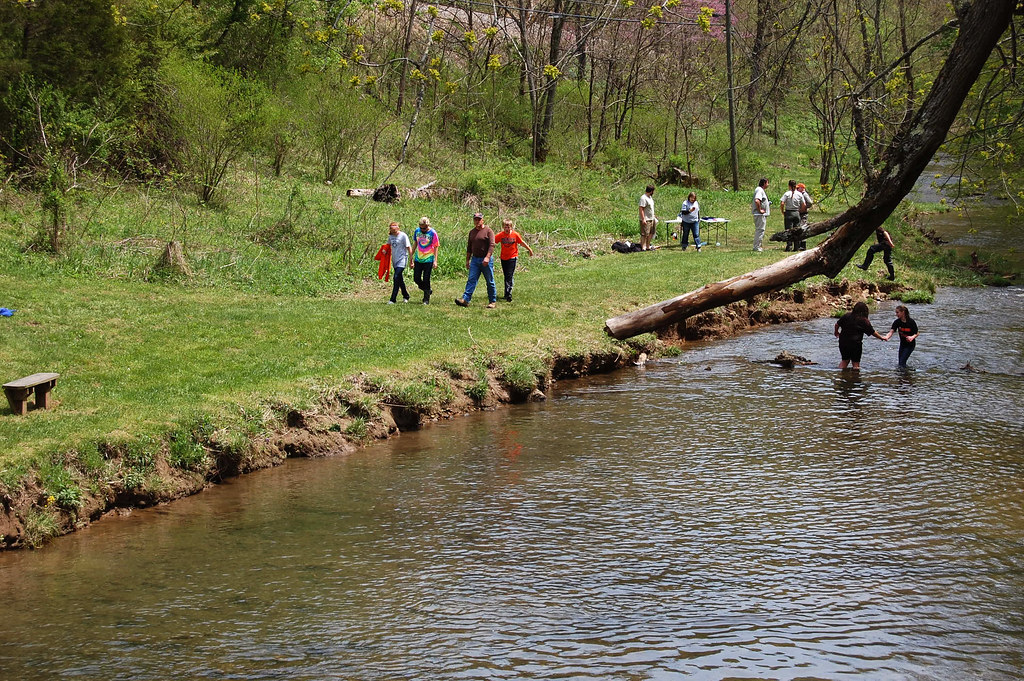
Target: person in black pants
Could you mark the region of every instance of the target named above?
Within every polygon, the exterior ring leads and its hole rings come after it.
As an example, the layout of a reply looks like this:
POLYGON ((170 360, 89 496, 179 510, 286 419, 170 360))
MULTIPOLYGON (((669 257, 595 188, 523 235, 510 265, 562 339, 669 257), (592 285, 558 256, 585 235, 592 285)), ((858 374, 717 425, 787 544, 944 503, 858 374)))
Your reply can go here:
POLYGON ((890 235, 881 225, 876 228, 876 235, 877 243, 869 247, 863 264, 855 266, 865 271, 869 268, 875 253, 879 251, 883 251, 883 260, 889 273, 888 279, 891 281, 895 279, 894 267, 892 257, 892 252, 894 245, 890 235))
POLYGON ((423 216, 419 221, 413 237, 414 249, 413 263, 414 269, 414 282, 423 292, 423 304, 428 306, 432 292, 431 283, 431 274, 438 264, 439 246, 439 238, 436 232, 431 227, 429 218, 423 216))

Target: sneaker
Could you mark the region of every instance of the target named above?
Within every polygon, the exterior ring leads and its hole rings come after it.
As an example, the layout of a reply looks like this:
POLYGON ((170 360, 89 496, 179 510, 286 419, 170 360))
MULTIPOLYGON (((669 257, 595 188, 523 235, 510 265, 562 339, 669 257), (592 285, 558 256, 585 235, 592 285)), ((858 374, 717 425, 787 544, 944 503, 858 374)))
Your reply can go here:
POLYGON ((392 300, 390 300, 386 303, 389 305, 391 305, 395 304, 396 301, 392 300))
POLYGON ((404 298, 403 301, 403 303, 408 303, 410 302, 410 298, 404 298))
POLYGON ((464 307, 468 307, 468 301, 467 301, 463 298, 458 298, 454 301, 457 306, 464 307))
POLYGON ((429 305, 429 300, 425 300, 421 303, 424 305, 429 305))
POLYGON ((867 267, 860 264, 855 264, 854 266, 864 271, 868 270, 867 269, 867 267))
POLYGON ((696 252, 700 253, 702 249, 702 246, 697 246, 696 248, 696 252))
POLYGON ((754 252, 763 252, 763 249, 759 247, 754 249, 754 252))
POLYGON ((508 302, 512 302, 512 298, 511 294, 506 294, 505 297, 505 301, 508 302))
POLYGON ((496 308, 496 302, 490 302, 486 307, 489 309, 493 309, 496 308))

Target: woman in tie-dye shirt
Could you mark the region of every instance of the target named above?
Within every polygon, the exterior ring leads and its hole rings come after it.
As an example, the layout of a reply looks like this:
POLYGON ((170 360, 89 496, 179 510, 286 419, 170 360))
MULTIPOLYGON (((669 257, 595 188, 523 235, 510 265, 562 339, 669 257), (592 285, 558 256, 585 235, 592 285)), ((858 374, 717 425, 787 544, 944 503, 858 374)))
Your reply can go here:
POLYGON ((414 282, 423 292, 423 304, 428 305, 432 291, 430 281, 432 271, 438 265, 439 238, 435 230, 431 228, 430 220, 426 217, 422 217, 413 235, 414 247, 414 282))

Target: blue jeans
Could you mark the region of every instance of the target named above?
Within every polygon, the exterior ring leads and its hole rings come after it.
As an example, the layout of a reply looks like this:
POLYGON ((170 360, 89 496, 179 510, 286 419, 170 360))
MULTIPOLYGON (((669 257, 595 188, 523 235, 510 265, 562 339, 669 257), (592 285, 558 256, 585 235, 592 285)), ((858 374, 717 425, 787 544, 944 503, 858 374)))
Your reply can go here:
POLYGON ((483 274, 487 285, 488 299, 491 303, 496 302, 497 298, 494 278, 493 261, 493 256, 489 261, 487 265, 483 265, 483 257, 472 257, 470 260, 468 278, 463 298, 467 303, 470 302, 472 295, 476 287, 480 275, 483 274))
POLYGON ((898 353, 898 367, 907 367, 907 361, 915 348, 915 344, 901 344, 898 353))
POLYGON ((683 221, 681 224, 681 234, 680 238, 682 250, 684 250, 688 247, 689 235, 692 231, 694 243, 698 248, 703 245, 699 238, 699 222, 692 222, 692 223, 683 221))

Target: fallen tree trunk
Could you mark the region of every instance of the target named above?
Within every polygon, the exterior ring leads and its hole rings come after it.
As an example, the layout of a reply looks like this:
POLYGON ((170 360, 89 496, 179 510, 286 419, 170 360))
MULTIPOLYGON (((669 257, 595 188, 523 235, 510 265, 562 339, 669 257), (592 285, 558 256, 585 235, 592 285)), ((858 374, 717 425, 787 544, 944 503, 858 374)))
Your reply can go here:
MULTIPOLYGON (((458 189, 447 187, 433 187, 433 182, 422 187, 416 188, 395 189, 393 194, 387 189, 385 194, 381 192, 381 188, 372 189, 366 188, 351 188, 345 191, 347 197, 371 197, 375 200, 391 203, 403 199, 419 199, 428 200, 449 198, 456 193, 458 189)), ((385 187, 394 187, 394 185, 385 185, 385 187)))
POLYGON ((714 308, 782 288, 815 275, 836 276, 864 242, 891 214, 910 190, 943 141, 959 110, 998 40, 1007 29, 1016 3, 1005 0, 979 0, 963 8, 957 37, 929 93, 907 129, 891 141, 885 154, 886 166, 875 176, 869 178, 864 197, 860 202, 840 215, 812 226, 821 233, 835 230, 830 237, 815 247, 754 271, 712 284, 654 305, 606 320, 605 331, 615 339, 623 339, 683 322, 686 318, 714 308))
POLYGON ((769 237, 769 241, 778 242, 804 241, 810 237, 825 233, 835 227, 826 222, 813 223, 791 230, 786 230, 774 233, 769 237))

